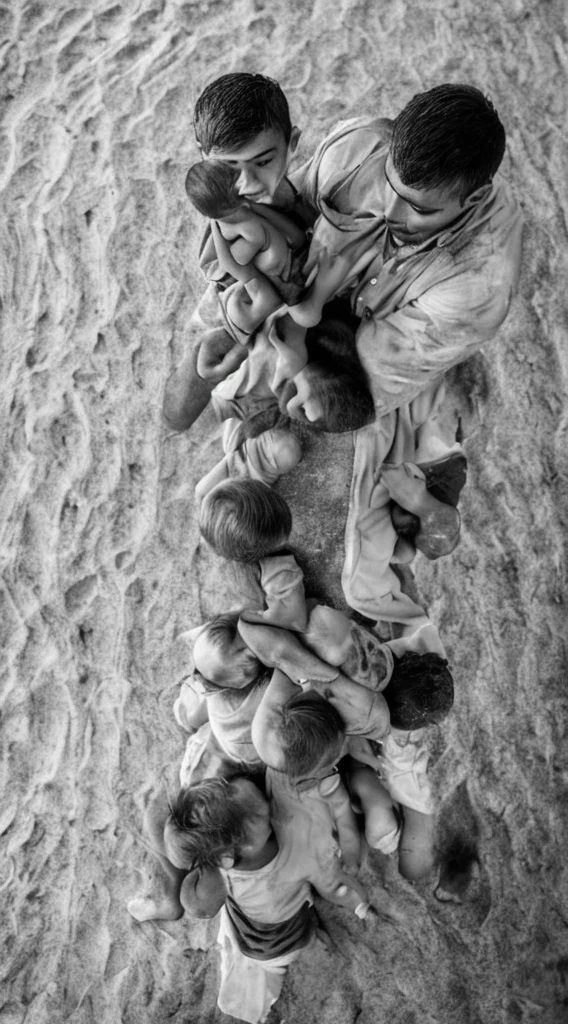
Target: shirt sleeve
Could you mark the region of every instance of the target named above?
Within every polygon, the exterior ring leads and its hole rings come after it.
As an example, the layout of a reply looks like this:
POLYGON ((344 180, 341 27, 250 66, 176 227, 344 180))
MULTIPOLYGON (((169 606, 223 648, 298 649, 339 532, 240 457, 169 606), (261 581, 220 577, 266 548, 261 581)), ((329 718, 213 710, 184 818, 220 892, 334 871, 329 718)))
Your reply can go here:
POLYGON ((514 282, 502 286, 492 274, 493 264, 489 260, 482 269, 464 271, 430 288, 412 302, 382 318, 363 319, 357 334, 357 350, 368 377, 378 415, 382 415, 410 401, 453 366, 469 357, 494 335, 506 316, 513 296, 514 282))

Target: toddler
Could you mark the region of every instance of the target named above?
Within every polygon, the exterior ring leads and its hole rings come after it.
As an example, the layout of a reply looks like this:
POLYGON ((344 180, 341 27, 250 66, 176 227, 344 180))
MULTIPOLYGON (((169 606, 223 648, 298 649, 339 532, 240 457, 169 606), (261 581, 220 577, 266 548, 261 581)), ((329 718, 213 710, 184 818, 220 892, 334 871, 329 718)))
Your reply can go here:
POLYGON ((255 562, 275 552, 284 546, 292 530, 292 518, 290 509, 285 499, 261 481, 249 480, 230 480, 217 484, 204 496, 199 515, 199 525, 202 536, 218 555, 226 558, 249 563, 255 562))

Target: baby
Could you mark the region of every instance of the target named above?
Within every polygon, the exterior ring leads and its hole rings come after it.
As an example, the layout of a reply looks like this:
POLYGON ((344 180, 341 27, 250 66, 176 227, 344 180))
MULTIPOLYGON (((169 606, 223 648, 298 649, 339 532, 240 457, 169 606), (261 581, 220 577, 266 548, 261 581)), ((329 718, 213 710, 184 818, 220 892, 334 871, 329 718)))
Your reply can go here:
MULTIPOLYGON (((238 193, 237 186, 239 172, 229 165, 218 162, 203 161, 191 166, 186 176, 185 187, 188 197, 199 213, 211 219, 212 235, 220 265, 230 271, 233 277, 246 285, 252 280, 256 281, 256 292, 262 288, 268 309, 274 310, 284 302, 291 304, 295 302, 304 286, 304 278, 300 270, 308 252, 305 233, 291 218, 267 205, 253 203, 238 193)), ((237 322, 238 331, 237 340, 242 340, 243 327, 237 322)))

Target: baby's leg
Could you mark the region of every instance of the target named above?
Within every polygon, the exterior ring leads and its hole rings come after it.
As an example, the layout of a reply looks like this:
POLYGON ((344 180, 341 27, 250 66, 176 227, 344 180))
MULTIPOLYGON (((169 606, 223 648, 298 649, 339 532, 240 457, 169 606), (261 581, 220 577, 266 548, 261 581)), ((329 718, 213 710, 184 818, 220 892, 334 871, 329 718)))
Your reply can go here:
POLYGON ((245 443, 227 454, 196 486, 196 496, 200 502, 218 483, 229 479, 239 479, 258 480, 270 486, 282 475, 295 467, 301 459, 302 453, 301 445, 295 436, 288 431, 273 429, 263 433, 257 437, 248 439, 245 443))
POLYGON ((435 864, 434 837, 434 816, 422 813, 407 807, 403 807, 404 819, 401 839, 399 846, 399 868, 401 875, 411 881, 418 881, 426 877, 433 871, 435 864))
POLYGON ((392 800, 373 769, 350 758, 350 767, 348 773, 348 778, 350 790, 358 799, 364 814, 365 822, 365 837, 370 848, 377 849, 386 854, 392 853, 398 845, 399 833, 399 824, 393 808, 392 800))
POLYGON ((247 611, 247 621, 265 623, 304 633, 307 625, 307 613, 303 573, 292 555, 274 555, 260 560, 261 586, 263 590, 266 609, 258 611, 247 611))
POLYGON ((175 920, 182 916, 184 911, 180 897, 180 893, 186 872, 175 867, 166 857, 163 837, 164 827, 168 812, 165 795, 161 792, 158 797, 153 797, 147 809, 144 822, 144 831, 149 838, 152 850, 162 870, 158 892, 149 896, 137 897, 130 901, 127 908, 132 917, 141 922, 148 920, 175 920))
POLYGON ((350 628, 350 621, 346 615, 340 611, 324 605, 316 605, 311 611, 305 636, 305 644, 330 665, 339 666, 346 662, 353 646, 350 628))

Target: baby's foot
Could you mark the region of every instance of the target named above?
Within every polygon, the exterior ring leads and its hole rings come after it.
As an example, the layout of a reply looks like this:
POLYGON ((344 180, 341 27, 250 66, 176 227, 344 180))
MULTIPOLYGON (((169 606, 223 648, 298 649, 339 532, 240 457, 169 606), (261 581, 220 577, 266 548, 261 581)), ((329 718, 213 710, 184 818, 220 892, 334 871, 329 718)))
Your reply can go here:
POLYGON ((248 613, 244 612, 239 621, 239 631, 247 646, 265 666, 279 669, 293 681, 297 683, 307 680, 330 682, 338 676, 338 671, 319 659, 302 645, 293 633, 274 626, 247 622, 248 613))
POLYGON ((160 898, 146 897, 138 897, 131 900, 127 906, 128 911, 134 919, 140 922, 151 920, 178 920, 184 913, 183 908, 179 900, 174 897, 164 896, 160 898))

